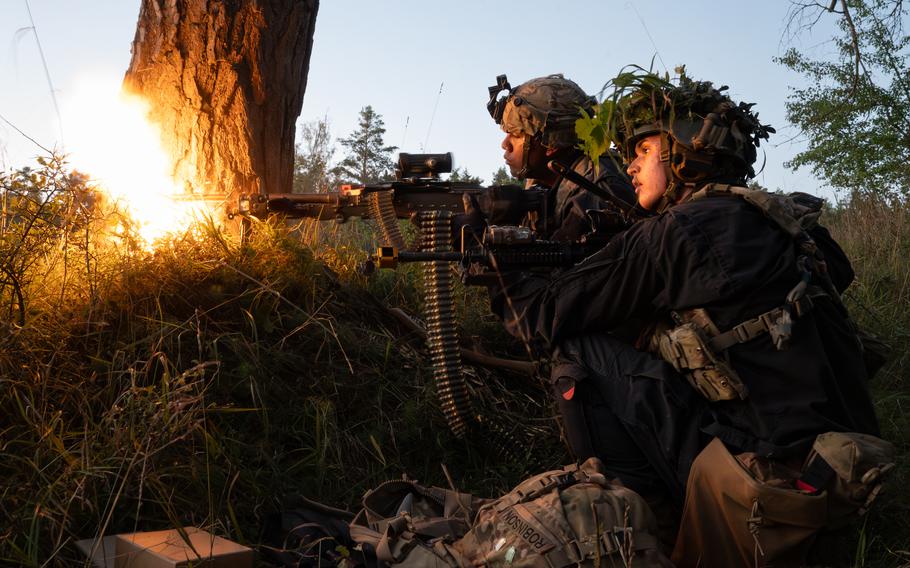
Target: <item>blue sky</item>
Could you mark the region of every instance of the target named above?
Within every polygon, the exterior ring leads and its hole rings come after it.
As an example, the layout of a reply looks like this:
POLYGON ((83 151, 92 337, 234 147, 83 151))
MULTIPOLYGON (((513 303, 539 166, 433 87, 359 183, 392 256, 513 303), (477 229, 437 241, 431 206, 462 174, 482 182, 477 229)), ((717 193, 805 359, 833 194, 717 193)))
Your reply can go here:
MULTIPOLYGON (((561 72, 593 94, 626 63, 648 64, 656 53, 655 67, 687 65, 691 76, 729 85, 734 98, 755 102, 762 119, 779 129, 766 148, 767 164, 758 181, 772 188, 818 192, 822 184, 806 171, 793 172, 781 166, 800 149, 797 133, 786 125, 784 103, 791 87, 803 85, 801 78, 771 61, 791 45, 823 57, 833 49, 829 40, 834 30, 834 16, 825 17, 812 33, 793 38, 784 34, 789 1, 778 0, 759 3, 746 1, 582 0, 503 2, 464 0, 457 2, 322 0, 301 122, 328 116, 335 138, 347 135, 355 126, 359 109, 370 103, 384 118, 387 129, 386 142, 407 151, 454 152, 456 164, 487 180, 502 163, 501 134, 485 110, 486 90, 498 74, 506 73, 514 85, 532 77, 561 72)), ((121 76, 128 65, 140 0, 30 0, 30 4, 58 99, 65 99, 79 78, 88 75, 121 76)), ((22 30, 30 25, 24 0, 0 0, 0 114, 46 147, 60 146, 60 131, 33 34, 22 30)), ((0 121, 0 167, 22 166, 41 150, 0 121)), ((62 128, 65 143, 67 117, 62 128)))

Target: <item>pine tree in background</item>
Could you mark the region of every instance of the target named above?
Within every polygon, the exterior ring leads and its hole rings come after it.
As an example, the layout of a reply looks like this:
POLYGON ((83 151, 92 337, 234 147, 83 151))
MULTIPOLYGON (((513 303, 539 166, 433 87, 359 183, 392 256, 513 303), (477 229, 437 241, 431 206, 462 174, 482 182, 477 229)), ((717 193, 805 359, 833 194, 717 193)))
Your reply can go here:
POLYGON ((447 181, 455 182, 468 183, 479 185, 483 184, 483 179, 477 176, 470 174, 466 168, 455 168, 451 173, 447 181))
POLYGON ((391 153, 398 149, 396 146, 385 146, 383 136, 386 132, 382 118, 371 106, 367 106, 361 109, 358 129, 351 133, 350 137, 339 139, 340 144, 347 149, 347 155, 336 170, 339 176, 345 180, 363 184, 374 183, 391 176, 392 164, 391 153))
POLYGON ((336 170, 329 167, 335 151, 335 147, 331 135, 328 117, 323 118, 305 123, 301 128, 301 141, 296 146, 293 186, 293 193, 324 193, 329 191, 338 184, 338 176, 336 170))
POLYGON ((523 186, 524 182, 511 176, 504 166, 502 166, 493 173, 492 181, 492 185, 516 185, 523 186))

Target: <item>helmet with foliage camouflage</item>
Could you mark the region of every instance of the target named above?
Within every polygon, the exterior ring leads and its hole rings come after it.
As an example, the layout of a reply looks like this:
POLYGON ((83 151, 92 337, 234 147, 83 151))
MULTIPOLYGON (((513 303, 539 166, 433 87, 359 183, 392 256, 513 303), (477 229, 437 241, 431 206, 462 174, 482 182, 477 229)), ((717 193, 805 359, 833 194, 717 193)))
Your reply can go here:
POLYGON ((710 82, 693 80, 686 75, 684 67, 676 68, 680 78, 676 82, 634 65, 631 70, 624 70, 606 85, 613 88, 613 95, 596 107, 594 115, 585 115, 577 124, 578 135, 585 150, 593 158, 606 152, 613 143, 619 148, 628 162, 633 159, 635 145, 643 138, 654 135, 662 135, 661 159, 665 165, 671 185, 668 191, 672 192, 675 186, 722 180, 733 181, 754 177, 753 167, 760 142, 776 130, 759 122, 757 113, 752 112, 752 103, 736 103, 725 93, 727 86, 716 87, 710 82))
POLYGON ((516 136, 539 137, 541 144, 548 148, 555 149, 573 147, 578 143, 575 131, 575 123, 583 111, 590 113, 596 100, 585 93, 575 82, 564 78, 560 73, 530 80, 514 88, 510 86, 504 74, 497 77, 497 85, 489 88, 490 98, 488 108, 495 121, 502 126, 503 131, 516 136), (497 98, 502 90, 509 91, 505 97, 497 98))

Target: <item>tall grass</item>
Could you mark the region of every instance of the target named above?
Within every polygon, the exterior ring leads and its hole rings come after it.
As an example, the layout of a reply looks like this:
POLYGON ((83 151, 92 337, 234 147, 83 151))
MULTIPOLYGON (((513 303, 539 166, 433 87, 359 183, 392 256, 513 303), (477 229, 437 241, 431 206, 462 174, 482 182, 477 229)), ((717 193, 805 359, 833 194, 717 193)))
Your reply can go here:
MULTIPOLYGON (((515 483, 531 463, 504 462, 476 440, 452 439, 437 405, 428 362, 421 348, 394 325, 384 305, 404 305, 419 311, 419 280, 412 269, 363 277, 355 269, 372 237, 362 226, 306 223, 289 232, 284 225, 257 223, 249 241, 241 243, 210 223, 176 235, 149 253, 130 237, 128 222, 109 204, 86 201, 92 189, 55 159, 0 179, 7 202, 0 251, 0 564, 70 566, 82 561, 72 541, 107 534, 193 525, 254 546, 261 542, 264 519, 302 494, 336 506, 354 507, 365 490, 404 473, 430 483, 447 484, 439 463, 443 462, 464 489, 493 494, 515 483)), ((524 455, 543 455, 548 466, 563 462, 552 412, 532 383, 471 369, 469 386, 477 396, 479 413, 495 413, 520 426, 517 435, 524 455)))
POLYGON ((897 467, 890 482, 890 491, 878 500, 877 507, 863 526, 859 539, 848 539, 856 549, 854 566, 910 566, 910 493, 906 489, 910 483, 910 363, 910 203, 856 196, 847 203, 831 209, 823 220, 852 261, 857 278, 844 296, 851 313, 861 327, 874 333, 888 344, 891 352, 889 361, 870 384, 884 438, 894 443, 897 450, 897 467))
MULTIPOLYGON (((6 212, 0 219, 0 564, 69 566, 82 562, 71 542, 104 534, 194 525, 256 547, 262 541, 265 518, 304 495, 335 506, 354 508, 365 490, 404 473, 427 483, 447 485, 441 461, 462 489, 491 496, 511 487, 528 472, 551 468, 567 461, 552 410, 539 386, 524 378, 468 368, 468 383, 479 413, 509 427, 510 460, 479 438, 452 439, 436 401, 429 364, 421 346, 389 317, 386 306, 401 306, 419 314, 422 283, 416 265, 367 277, 356 269, 376 240, 365 223, 256 223, 250 240, 242 243, 209 222, 175 236, 148 252, 131 235, 129 223, 112 205, 96 199, 90 185, 54 157, 29 170, 0 176, 6 212)), ((845 539, 844 565, 891 566, 906 564, 910 538, 910 504, 907 493, 910 426, 906 415, 910 318, 909 206, 855 201, 829 212, 826 223, 854 261, 858 279, 846 296, 855 318, 894 346, 893 359, 872 383, 885 437, 897 443, 900 462, 892 492, 869 518, 859 538, 845 539)), ((463 336, 504 353, 515 346, 489 316, 482 290, 458 288, 463 336)))

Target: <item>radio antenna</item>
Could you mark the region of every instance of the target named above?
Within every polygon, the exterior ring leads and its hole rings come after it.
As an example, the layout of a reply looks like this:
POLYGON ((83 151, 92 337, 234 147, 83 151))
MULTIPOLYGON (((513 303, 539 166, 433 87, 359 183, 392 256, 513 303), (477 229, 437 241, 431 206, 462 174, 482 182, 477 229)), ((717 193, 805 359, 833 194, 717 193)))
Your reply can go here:
POLYGON ((404 130, 401 143, 399 147, 401 149, 405 148, 405 143, 406 141, 410 116, 409 118, 409 114, 406 118, 406 121, 404 126, 404 130))
POLYGON ((32 31, 34 35, 42 64, 50 92, 50 94, 58 121, 58 127, 61 139, 61 144, 63 144, 63 123, 54 87, 52 82, 44 52, 42 46, 32 14, 28 0, 24 0, 30 22, 32 31))
POLYGON ((667 67, 660 54, 660 52, 646 24, 632 1, 625 3, 625 6, 632 9, 638 19, 651 43, 657 57, 664 69, 665 73, 669 73, 667 67))
POLYGON ((435 116, 438 106, 441 95, 443 91, 444 81, 440 85, 439 89, 432 113, 427 132, 426 137, 423 144, 423 151, 426 151, 426 149, 432 128, 435 116))

